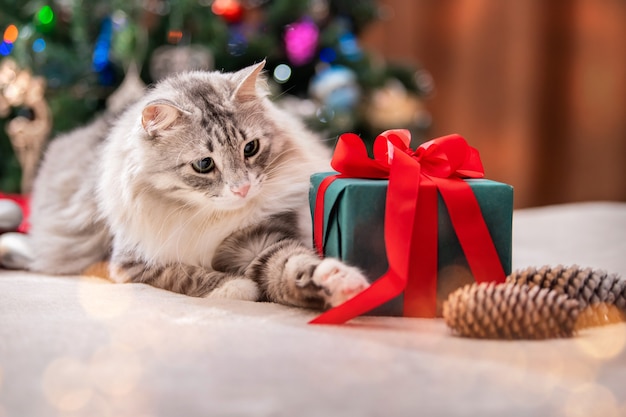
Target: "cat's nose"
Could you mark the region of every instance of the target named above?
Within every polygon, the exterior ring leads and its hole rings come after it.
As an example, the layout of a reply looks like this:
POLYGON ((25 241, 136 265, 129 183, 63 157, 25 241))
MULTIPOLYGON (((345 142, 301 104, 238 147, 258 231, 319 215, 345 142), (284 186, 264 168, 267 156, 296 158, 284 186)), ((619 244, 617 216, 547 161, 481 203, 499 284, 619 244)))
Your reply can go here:
POLYGON ((244 197, 246 196, 251 186, 249 182, 244 183, 244 184, 236 186, 231 186, 230 189, 233 193, 234 194, 239 196, 243 198, 244 197))

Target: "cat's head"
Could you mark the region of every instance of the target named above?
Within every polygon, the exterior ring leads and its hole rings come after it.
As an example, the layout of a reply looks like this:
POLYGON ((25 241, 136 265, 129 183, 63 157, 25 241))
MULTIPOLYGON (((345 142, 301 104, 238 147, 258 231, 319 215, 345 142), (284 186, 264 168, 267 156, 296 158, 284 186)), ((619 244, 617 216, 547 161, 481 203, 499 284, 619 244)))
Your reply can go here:
POLYGON ((152 186, 161 192, 193 204, 210 204, 212 208, 225 211, 240 209, 250 203, 262 193, 264 185, 280 169, 278 160, 286 151, 285 137, 275 110, 266 97, 267 88, 261 74, 265 61, 233 73, 205 72, 191 72, 177 75, 159 83, 149 93, 141 114, 143 160, 154 167, 147 166, 144 171, 150 175, 152 186))

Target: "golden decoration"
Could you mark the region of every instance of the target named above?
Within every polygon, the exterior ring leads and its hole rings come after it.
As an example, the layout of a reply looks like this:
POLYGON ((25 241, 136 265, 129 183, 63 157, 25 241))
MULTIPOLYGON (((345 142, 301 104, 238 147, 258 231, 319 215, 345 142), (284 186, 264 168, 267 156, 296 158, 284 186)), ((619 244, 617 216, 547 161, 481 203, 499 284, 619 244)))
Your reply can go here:
POLYGON ((45 99, 46 82, 43 77, 33 76, 28 69, 20 69, 16 62, 8 57, 0 61, 0 117, 7 117, 12 107, 24 106, 30 108, 33 113, 33 119, 21 116, 17 116, 8 122, 5 129, 8 135, 17 158, 22 170, 21 191, 24 195, 30 193, 39 159, 52 127, 52 121, 50 109, 45 99))

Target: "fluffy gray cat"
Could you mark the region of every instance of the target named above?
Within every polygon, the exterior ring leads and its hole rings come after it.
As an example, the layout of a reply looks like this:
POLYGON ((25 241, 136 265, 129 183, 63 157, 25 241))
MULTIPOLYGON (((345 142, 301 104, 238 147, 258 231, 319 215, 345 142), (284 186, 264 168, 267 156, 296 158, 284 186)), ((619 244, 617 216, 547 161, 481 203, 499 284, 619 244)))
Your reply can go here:
POLYGON ((33 191, 30 238, 33 251, 31 270, 59 274, 80 274, 96 262, 109 261, 109 276, 116 282, 145 283, 171 291, 198 297, 223 297, 247 300, 268 300, 296 306, 321 309, 339 304, 369 286, 366 279, 358 270, 335 259, 320 259, 311 248, 311 224, 307 197, 310 173, 328 170, 329 150, 299 122, 271 103, 261 74, 263 62, 233 73, 190 72, 173 76, 158 83, 118 116, 105 116, 84 127, 52 141, 39 170, 33 191))

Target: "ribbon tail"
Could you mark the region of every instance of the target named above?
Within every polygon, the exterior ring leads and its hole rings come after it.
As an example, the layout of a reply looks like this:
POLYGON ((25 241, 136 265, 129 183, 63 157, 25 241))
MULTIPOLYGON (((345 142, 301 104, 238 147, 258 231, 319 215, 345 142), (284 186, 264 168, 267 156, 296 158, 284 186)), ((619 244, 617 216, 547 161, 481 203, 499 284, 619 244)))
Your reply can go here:
POLYGON ((403 291, 405 284, 405 280, 396 276, 390 271, 381 277, 365 290, 349 300, 340 305, 328 310, 309 322, 309 324, 342 324, 353 318, 363 314, 397 296, 403 291))

